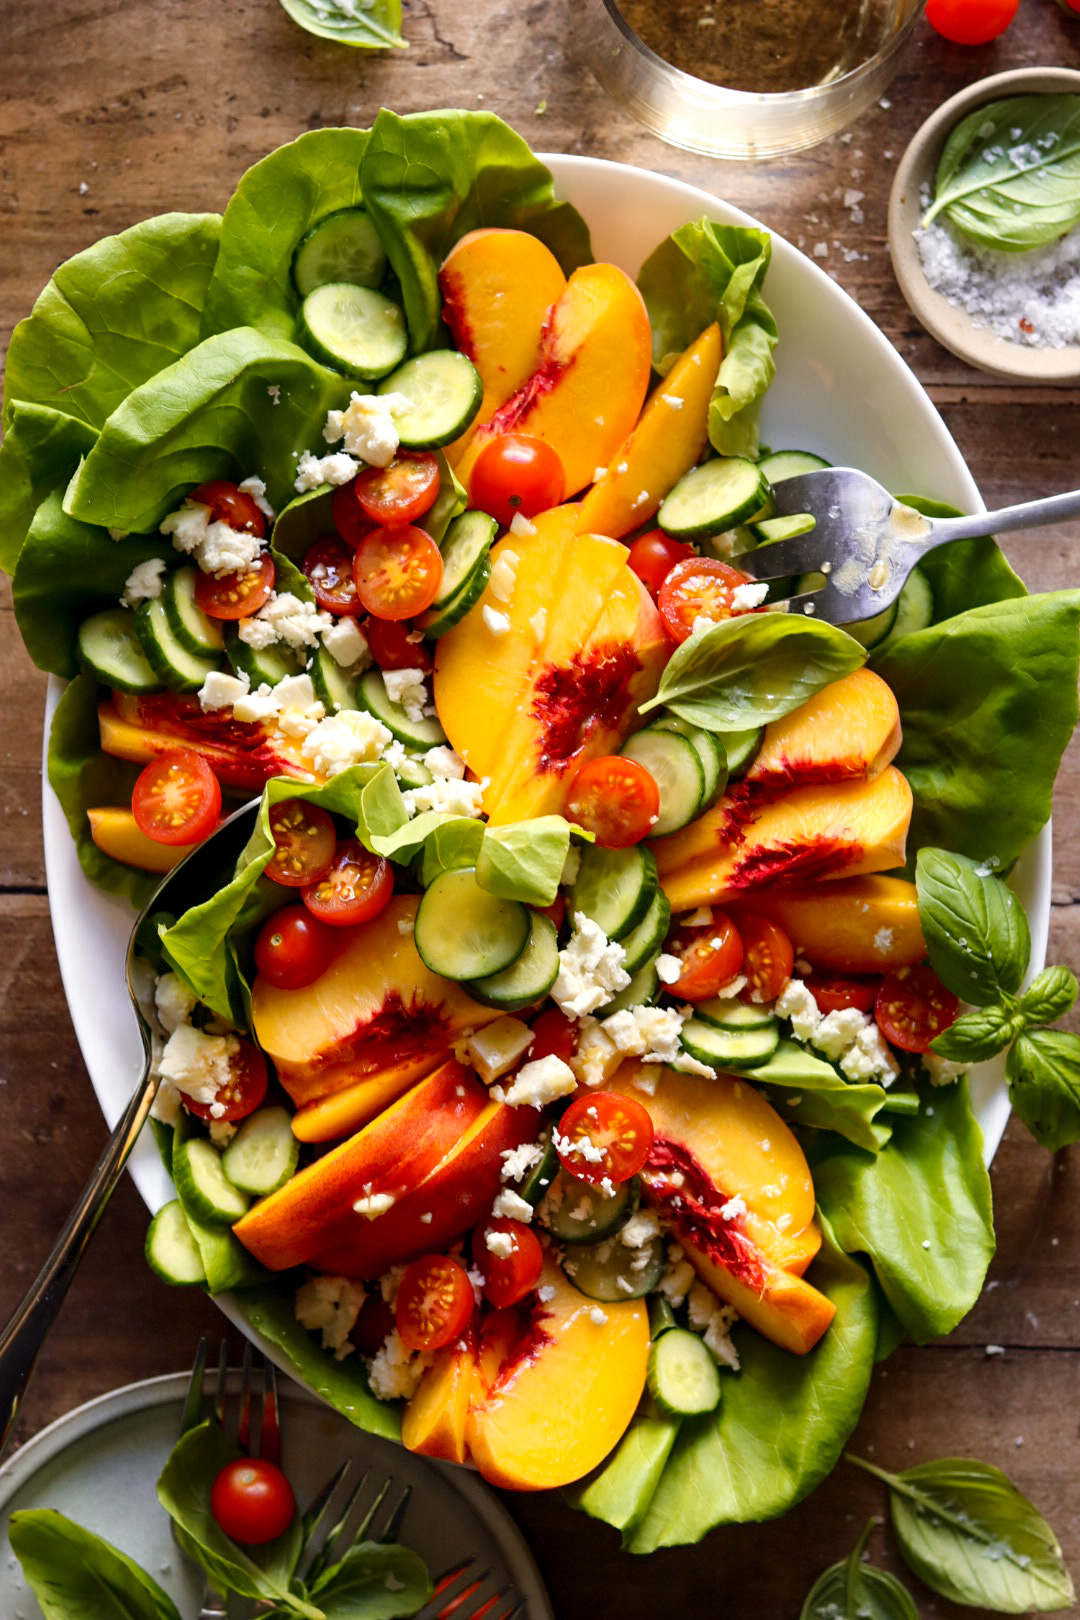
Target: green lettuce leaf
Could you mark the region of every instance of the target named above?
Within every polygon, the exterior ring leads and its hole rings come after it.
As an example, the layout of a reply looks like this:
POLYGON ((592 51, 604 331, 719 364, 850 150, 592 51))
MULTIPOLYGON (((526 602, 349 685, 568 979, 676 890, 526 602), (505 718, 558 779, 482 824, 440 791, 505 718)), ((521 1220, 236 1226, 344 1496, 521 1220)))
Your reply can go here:
POLYGON ((125 1553, 54 1510, 40 1509, 15 1512, 9 1520, 9 1542, 46 1620, 75 1620, 83 1615, 98 1620, 180 1620, 179 1612, 165 1591, 125 1553))
MULTIPOLYGON (((1011 567, 997 543, 991 536, 951 543, 926 555, 918 566, 930 584, 933 598, 933 622, 937 623, 971 608, 1027 595, 1026 587, 1011 567)), ((896 498, 929 518, 959 516, 959 508, 921 496, 903 494, 896 498)))
POLYGON ((65 487, 80 458, 89 451, 97 436, 96 428, 49 407, 23 402, 14 402, 0 449, 0 568, 12 574, 37 508, 52 490, 65 487))
POLYGON ((588 230, 580 215, 568 203, 556 201, 551 175, 522 138, 491 112, 441 110, 400 116, 383 108, 376 117, 360 170, 364 203, 379 233, 401 287, 413 354, 439 345, 441 300, 437 277, 440 264, 453 244, 469 231, 487 225, 529 230, 549 247, 566 273, 592 260, 588 230))
POLYGON ((360 6, 353 0, 279 0, 292 20, 308 33, 356 48, 375 49, 394 47, 407 48, 407 42, 401 34, 401 0, 368 0, 368 4, 360 6))
POLYGON ((486 829, 476 870, 477 885, 502 898, 519 900, 542 908, 554 902, 570 845, 570 824, 560 815, 546 815, 527 821, 486 829))
POLYGON ((876 1118, 888 1102, 888 1094, 879 1084, 847 1082, 828 1061, 793 1041, 781 1040, 770 1058, 748 1074, 754 1085, 770 1085, 781 1093, 771 1099, 793 1126, 832 1130, 873 1155, 890 1139, 891 1127, 876 1118))
POLYGON ((271 505, 282 508, 292 497, 296 458, 306 448, 326 449, 320 430, 329 409, 343 407, 350 391, 347 380, 328 371, 291 343, 242 327, 206 339, 174 364, 131 392, 110 418, 68 488, 64 509, 84 522, 141 533, 152 531, 194 486, 208 479, 257 474, 265 480, 271 505))
POLYGON ((719 321, 723 342, 723 355, 709 409, 709 437, 719 454, 757 456, 760 403, 776 372, 773 354, 778 335, 776 322, 761 292, 771 255, 771 240, 767 232, 749 228, 720 225, 705 219, 682 226, 658 246, 642 266, 638 281, 652 324, 654 366, 664 376, 680 353, 713 321, 719 321))

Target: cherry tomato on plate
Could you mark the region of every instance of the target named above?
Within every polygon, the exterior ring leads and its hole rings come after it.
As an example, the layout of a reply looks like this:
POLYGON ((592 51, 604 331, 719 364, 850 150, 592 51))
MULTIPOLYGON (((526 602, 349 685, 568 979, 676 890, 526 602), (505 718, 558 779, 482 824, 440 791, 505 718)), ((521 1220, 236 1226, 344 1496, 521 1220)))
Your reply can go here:
POLYGON ((404 621, 394 621, 368 616, 362 626, 372 657, 381 670, 397 670, 417 667, 427 673, 433 668, 433 662, 429 644, 404 621))
POLYGON ((959 1014, 959 1001, 938 979, 932 968, 925 965, 903 968, 885 976, 875 1002, 875 1018, 882 1035, 890 1044, 908 1052, 923 1053, 928 1050, 933 1039, 951 1025, 959 1014))
POLYGON ((400 452, 386 468, 368 467, 360 471, 350 485, 357 506, 373 524, 389 527, 411 525, 433 506, 439 490, 439 465, 436 456, 429 452, 400 452))
POLYGON ((301 891, 302 902, 319 921, 338 926, 355 925, 369 920, 379 914, 390 900, 394 888, 393 870, 389 861, 366 850, 356 838, 339 841, 328 871, 321 879, 301 891))
POLYGON ((354 574, 357 596, 362 608, 380 619, 395 621, 411 618, 427 609, 435 599, 442 581, 443 569, 442 557, 436 544, 424 530, 406 525, 398 528, 376 528, 361 541, 354 556, 354 574))
POLYGON ((611 1092, 596 1091, 575 1098, 566 1109, 559 1124, 556 1147, 561 1163, 568 1172, 579 1179, 597 1184, 606 1179, 616 1183, 628 1180, 643 1168, 652 1146, 654 1132, 652 1119, 647 1109, 635 1099, 611 1092))
POLYGON ((517 513, 529 518, 561 503, 565 490, 565 472, 559 455, 546 441, 526 434, 506 433, 492 438, 480 451, 474 463, 470 480, 470 504, 494 517, 502 526, 508 527, 517 513))
POLYGON ((295 990, 312 983, 323 974, 334 953, 334 937, 331 929, 315 917, 303 904, 284 906, 265 921, 256 939, 254 954, 257 971, 271 984, 280 989, 295 990))
POLYGON ((357 616, 363 612, 363 606, 358 596, 354 576, 353 552, 337 535, 321 538, 310 547, 303 558, 302 569, 312 586, 319 608, 337 616, 357 616))
POLYGON ((729 917, 718 911, 710 924, 693 928, 681 927, 665 948, 668 953, 679 957, 682 963, 682 971, 678 980, 668 988, 673 996, 692 1002, 705 1000, 717 995, 722 988, 738 975, 743 963, 743 943, 740 935, 729 917))
POLYGON ((223 522, 237 532, 246 532, 263 539, 266 532, 266 519, 252 495, 242 490, 234 483, 223 480, 213 480, 199 486, 187 497, 191 502, 206 506, 210 509, 210 522, 223 522))
POLYGON ((539 1015, 531 1024, 534 1040, 527 1053, 527 1061, 534 1061, 554 1054, 567 1063, 576 1050, 577 1036, 577 1024, 569 1019, 559 1007, 551 1007, 539 1015))
POLYGON ((926 19, 938 34, 953 43, 968 46, 985 44, 995 39, 1009 27, 1018 10, 1019 0, 927 0, 926 19))
POLYGON ((742 994, 745 999, 761 1002, 774 1000, 790 980, 794 964, 794 951, 790 939, 780 927, 769 919, 756 913, 745 913, 740 916, 738 924, 744 947, 742 970, 749 982, 742 994))
POLYGON ((226 1464, 214 1480, 210 1500, 211 1512, 220 1529, 234 1541, 243 1545, 262 1545, 277 1538, 290 1526, 296 1511, 294 1493, 286 1476, 277 1465, 264 1459, 243 1457, 226 1464))
POLYGON ((265 552, 249 568, 217 576, 199 570, 196 575, 194 595, 196 605, 210 617, 223 621, 233 621, 255 614, 267 601, 273 589, 275 580, 275 565, 269 553, 265 552))
POLYGON ((198 843, 212 831, 219 817, 222 801, 220 784, 206 760, 196 750, 179 748, 149 763, 135 781, 132 798, 132 809, 137 826, 146 836, 166 845, 198 843))
POLYGON ((691 637, 696 619, 703 616, 714 621, 730 618, 748 610, 733 607, 733 593, 738 586, 753 583, 747 575, 715 558, 695 556, 676 563, 663 579, 658 598, 658 607, 668 633, 678 643, 691 637))
POLYGON ((337 835, 333 820, 327 811, 302 799, 294 798, 277 801, 269 810, 269 828, 275 846, 264 875, 280 885, 299 888, 315 883, 327 874, 337 847, 337 835))
POLYGON ((667 575, 676 564, 695 556, 693 548, 688 544, 675 540, 657 528, 635 539, 630 544, 628 562, 631 569, 640 579, 655 599, 667 575))
POLYGON ((203 1103, 185 1096, 184 1103, 188 1110, 204 1121, 218 1120, 231 1123, 245 1118, 262 1104, 268 1088, 268 1075, 266 1059, 253 1042, 243 1037, 238 1037, 238 1050, 230 1059, 230 1077, 225 1086, 220 1088, 211 1103, 203 1103), (224 1112, 212 1113, 211 1109, 223 1108, 224 1112))
POLYGON ((598 845, 608 848, 621 848, 637 843, 647 836, 659 812, 659 788, 652 774, 635 760, 618 756, 603 756, 583 763, 574 777, 567 801, 566 816, 595 834, 598 845))
POLYGON ((488 1302, 498 1309, 509 1307, 519 1302, 536 1286, 543 1267, 543 1249, 535 1232, 527 1224, 507 1218, 493 1218, 475 1228, 472 1241, 472 1253, 474 1264, 484 1278, 484 1292, 488 1302), (513 1246, 505 1256, 492 1251, 486 1241, 489 1232, 509 1238, 513 1246))
POLYGON ((881 978, 876 976, 863 978, 836 974, 822 974, 814 973, 805 980, 807 989, 812 993, 822 1014, 853 1007, 866 1014, 872 1012, 881 983, 881 978))
POLYGON ((358 504, 353 483, 349 482, 336 488, 332 500, 332 518, 335 529, 350 548, 354 549, 374 525, 371 520, 358 504))
POLYGON ((395 1318, 398 1333, 406 1347, 412 1350, 435 1350, 453 1342, 464 1330, 472 1316, 475 1304, 472 1285, 463 1267, 450 1256, 434 1254, 413 1261, 407 1268, 401 1282, 395 1308, 395 1318))

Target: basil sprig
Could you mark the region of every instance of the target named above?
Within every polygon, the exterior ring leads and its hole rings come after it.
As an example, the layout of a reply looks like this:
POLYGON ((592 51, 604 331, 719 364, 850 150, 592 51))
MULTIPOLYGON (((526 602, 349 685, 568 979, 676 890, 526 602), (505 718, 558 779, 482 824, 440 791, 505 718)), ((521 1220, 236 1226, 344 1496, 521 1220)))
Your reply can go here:
POLYGON ((85 1620, 89 1616, 122 1620, 181 1620, 177 1609, 164 1590, 123 1552, 54 1510, 26 1510, 12 1514, 9 1524, 9 1542, 46 1620, 85 1620))
POLYGON ((1045 968, 1022 995, 1018 994, 1030 961, 1030 935, 1020 903, 1000 878, 971 859, 938 849, 920 850, 916 868, 919 913, 930 961, 939 978, 957 996, 974 1005, 931 1043, 935 1054, 953 1063, 982 1062, 1008 1049, 1006 1069, 1012 1106, 1039 1142, 1053 1151, 1080 1139, 1080 1037, 1044 1027, 1070 1010, 1079 994, 1076 976, 1062 965, 1045 968))
POLYGON ((889 1573, 863 1562, 863 1553, 869 1537, 879 1520, 870 1518, 848 1558, 824 1570, 809 1593, 800 1612, 800 1620, 920 1620, 914 1601, 902 1583, 889 1573))

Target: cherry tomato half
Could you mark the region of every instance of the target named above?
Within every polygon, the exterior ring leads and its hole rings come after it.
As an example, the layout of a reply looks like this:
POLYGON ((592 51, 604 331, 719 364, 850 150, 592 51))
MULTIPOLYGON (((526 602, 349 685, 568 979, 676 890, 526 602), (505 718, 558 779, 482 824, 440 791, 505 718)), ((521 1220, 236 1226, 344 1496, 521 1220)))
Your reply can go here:
POLYGON ((339 841, 328 871, 319 881, 302 890, 301 897, 304 904, 318 920, 337 926, 349 926, 370 920, 384 909, 392 895, 394 885, 393 870, 389 861, 366 850, 356 838, 339 841))
POLYGON ((673 539, 659 529, 653 529, 630 543, 628 562, 630 568, 640 579, 655 600, 666 576, 677 563, 694 557, 695 553, 690 545, 673 539))
POLYGON ((955 1021, 960 1011, 958 999, 943 985, 929 965, 899 968, 896 973, 885 976, 875 1002, 875 1018, 882 1035, 890 1044, 908 1052, 922 1053, 928 1050, 933 1039, 955 1021))
POLYGON ((268 552, 263 552, 250 568, 217 576, 199 570, 196 575, 194 595, 196 605, 210 617, 223 621, 234 621, 255 614, 267 601, 273 589, 275 580, 275 565, 268 552))
POLYGON ((559 504, 565 493, 565 473, 559 454, 542 439, 520 433, 505 433, 492 438, 480 451, 474 463, 470 480, 470 505, 486 512, 507 527, 518 513, 528 518, 559 504))
POLYGON ((190 501, 210 508, 210 522, 222 522, 236 531, 250 533, 262 539, 266 532, 266 519, 252 495, 240 489, 235 483, 223 480, 214 480, 200 485, 187 497, 190 501))
POLYGON ((179 748, 149 763, 135 781, 132 798, 132 809, 138 829, 155 841, 168 845, 198 843, 212 831, 219 817, 222 802, 220 784, 206 760, 193 749, 179 748))
POLYGON ((881 982, 880 976, 863 978, 833 974, 815 974, 806 979, 806 984, 823 1014, 854 1007, 867 1014, 873 1010, 881 982))
POLYGON ((364 611, 356 590, 352 550, 337 536, 327 536, 316 542, 304 555, 302 569, 312 586, 319 608, 337 616, 358 616, 364 611))
POLYGON ((224 1087, 220 1088, 211 1103, 200 1102, 185 1096, 184 1103, 188 1110, 205 1121, 237 1122, 252 1113, 263 1103, 268 1087, 268 1075, 266 1059, 261 1051, 248 1038, 238 1037, 238 1051, 230 1059, 230 1076, 224 1087), (225 1111, 221 1112, 211 1111, 220 1108, 225 1111))
POLYGON ((332 500, 332 517, 334 526, 341 537, 353 550, 374 525, 357 501, 353 481, 336 488, 332 500))
POLYGON ((643 1168, 652 1146, 654 1131, 652 1119, 646 1107, 635 1099, 612 1092, 597 1091, 576 1097, 566 1109, 559 1124, 555 1148, 564 1168, 578 1179, 597 1184, 605 1180, 617 1183, 628 1180, 643 1168))
POLYGON ((472 1286, 463 1267, 450 1256, 434 1254, 413 1261, 407 1268, 401 1282, 395 1308, 395 1318, 398 1333, 406 1347, 412 1350, 434 1350, 451 1343, 463 1332, 472 1316, 475 1304, 472 1286))
POLYGON ((269 983, 280 989, 295 990, 312 983, 322 975, 334 954, 334 937, 331 929, 314 917, 304 905, 299 903, 283 907, 271 916, 262 926, 256 939, 254 957, 257 970, 269 983))
POLYGON ((692 635, 695 622, 701 616, 716 621, 736 616, 742 612, 755 610, 736 609, 733 604, 733 593, 738 586, 753 583, 748 576, 718 559, 697 556, 676 563, 663 579, 658 598, 658 607, 668 633, 676 642, 683 642, 692 635))
POLYGON ((534 1039, 527 1053, 527 1061, 534 1061, 554 1054, 567 1063, 575 1051, 577 1040, 577 1023, 571 1020, 557 1007, 551 1007, 539 1015, 531 1025, 534 1039))
POLYGON ((1009 27, 1018 10, 1019 0, 927 0, 926 19, 939 35, 955 44, 971 46, 985 44, 995 39, 1009 27))
POLYGON ((743 941, 727 914, 716 912, 712 923, 692 928, 682 927, 664 949, 680 958, 683 964, 680 978, 669 988, 672 995, 691 1002, 705 1000, 714 996, 737 976, 743 963, 743 941))
POLYGON ((567 801, 566 816, 594 833, 598 844, 607 848, 621 848, 637 843, 647 836, 659 812, 659 789, 655 779, 647 769, 634 760, 617 756, 601 756, 582 765, 573 779, 567 801))
POLYGON ((407 526, 395 528, 376 528, 362 540, 354 555, 354 574, 357 597, 362 609, 381 619, 396 621, 411 618, 427 609, 437 595, 443 574, 442 556, 432 538, 422 529, 407 526))
POLYGON ((362 469, 350 485, 357 505, 372 523, 386 527, 410 526, 433 505, 439 490, 439 465, 436 456, 429 452, 400 452, 386 468, 370 467, 362 469))
POLYGON ((509 1307, 519 1302, 536 1286, 543 1267, 543 1248, 535 1232, 524 1223, 507 1218, 497 1218, 483 1223, 475 1229, 472 1241, 473 1262, 484 1279, 484 1293, 488 1301, 498 1309, 509 1307), (487 1242, 487 1233, 500 1234, 511 1241, 512 1247, 506 1256, 492 1251, 487 1242))
POLYGON ((369 616, 364 622, 363 629, 372 657, 381 670, 397 670, 409 668, 420 668, 427 674, 434 667, 429 645, 418 632, 412 631, 407 622, 382 619, 369 616))
POLYGON ((337 847, 337 835, 332 818, 327 811, 302 799, 279 800, 269 811, 269 828, 275 847, 265 871, 267 877, 283 886, 300 888, 314 883, 327 875, 337 847))
POLYGON ((292 1522, 296 1510, 294 1494, 288 1479, 278 1466, 261 1458, 239 1458, 225 1465, 213 1482, 210 1500, 211 1512, 220 1529, 235 1542, 245 1545, 262 1545, 283 1534, 292 1522))
POLYGON ((794 962, 794 950, 790 939, 780 927, 769 919, 756 913, 742 913, 737 921, 744 949, 742 971, 748 982, 742 994, 744 999, 756 1002, 772 1001, 777 997, 791 978, 794 962))

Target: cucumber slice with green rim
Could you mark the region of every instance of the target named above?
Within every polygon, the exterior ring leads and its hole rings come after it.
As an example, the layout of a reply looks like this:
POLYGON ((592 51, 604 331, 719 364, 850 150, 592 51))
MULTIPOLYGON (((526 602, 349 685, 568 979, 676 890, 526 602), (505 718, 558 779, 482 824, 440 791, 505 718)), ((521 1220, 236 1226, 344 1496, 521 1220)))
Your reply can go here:
POLYGON ((337 211, 320 220, 301 239, 293 255, 292 278, 301 299, 323 285, 343 282, 374 288, 381 284, 386 271, 387 256, 370 217, 362 208, 350 208, 337 211))
POLYGON ((222 1169, 229 1182, 244 1193, 254 1196, 265 1196, 275 1191, 294 1175, 299 1161, 299 1143, 292 1130, 290 1114, 284 1107, 272 1106, 259 1109, 243 1121, 222 1155, 222 1169))
POLYGON ((654 1344, 665 1333, 678 1326, 677 1320, 670 1304, 663 1295, 657 1294, 650 1300, 648 1308, 650 1339, 654 1344))
POLYGON ((698 466, 682 477, 661 504, 657 518, 659 525, 669 534, 684 538, 714 534, 757 516, 769 498, 770 488, 768 480, 757 464, 740 457, 717 457, 698 466))
MULTIPOLYGON (((658 887, 654 894, 648 910, 642 922, 620 941, 625 953, 624 970, 633 975, 659 953, 667 933, 670 920, 670 903, 663 889, 658 887)), ((610 1010, 610 1006, 605 1009, 605 1014, 610 1010)))
MULTIPOLYGON (((868 650, 878 647, 892 633, 898 614, 898 602, 894 602, 881 613, 862 621, 852 621, 844 626, 845 631, 868 650)), ((818 575, 802 576, 814 583, 819 582, 822 576, 818 575)), ((802 578, 796 586, 797 591, 813 587, 803 585, 802 578)))
POLYGON ((552 920, 531 909, 529 914, 530 932, 525 948, 511 966, 498 973, 468 982, 468 989, 471 996, 482 1004, 511 1011, 531 1005, 546 996, 558 976, 560 966, 557 933, 552 920))
POLYGON ((552 1131, 550 1125, 545 1125, 540 1142, 542 1149, 542 1157, 529 1171, 521 1183, 514 1188, 522 1198, 536 1208, 543 1198, 559 1171, 559 1161, 552 1142, 552 1131))
POLYGON ((304 298, 298 319, 301 341, 323 362, 347 375, 369 380, 383 377, 400 364, 406 355, 408 336, 404 314, 400 306, 371 288, 346 282, 334 282, 319 286, 304 298))
POLYGON ((563 1260, 564 1269, 578 1290, 590 1298, 606 1304, 644 1297, 657 1287, 664 1273, 666 1261, 663 1239, 656 1237, 636 1249, 621 1243, 617 1235, 606 1241, 575 1250, 563 1260))
POLYGON ((488 582, 491 566, 489 557, 485 555, 474 572, 470 574, 456 594, 444 604, 438 612, 431 608, 414 622, 428 639, 435 640, 462 620, 476 605, 488 582))
POLYGON ((395 414, 395 423, 401 447, 422 450, 439 448, 457 439, 473 421, 482 404, 483 384, 475 367, 465 355, 455 350, 434 350, 408 360, 379 384, 378 393, 398 392, 412 402, 412 409, 395 414))
POLYGON ((774 485, 787 478, 811 471, 829 467, 830 463, 816 454, 800 450, 782 450, 765 454, 758 464, 770 483, 774 485))
POLYGON ((199 1250, 179 1199, 166 1203, 156 1214, 150 1224, 145 1243, 145 1257, 150 1267, 161 1280, 173 1286, 181 1286, 203 1284, 206 1280, 206 1272, 199 1250))
POLYGON ((541 1219, 558 1241, 571 1246, 591 1244, 616 1234, 640 1205, 640 1186, 636 1177, 617 1185, 613 1194, 605 1194, 600 1188, 573 1176, 560 1167, 541 1209, 541 1219))
POLYGON ((649 835, 659 837, 684 827, 697 816, 705 801, 707 782, 699 754, 690 739, 679 732, 649 727, 635 733, 624 744, 620 752, 644 767, 655 780, 659 793, 659 810, 649 835))
POLYGON ((329 713, 359 709, 356 694, 356 678, 349 675, 347 671, 321 644, 316 651, 309 666, 309 672, 316 695, 329 713))
POLYGON ((395 767, 395 774, 400 785, 406 789, 413 789, 430 785, 433 779, 432 773, 424 764, 421 758, 409 756, 395 767))
POLYGON ((710 733, 668 713, 663 714, 652 723, 649 729, 674 732, 688 739, 697 753, 705 779, 705 788, 701 808, 705 809, 726 785, 727 765, 722 743, 710 733))
POLYGON ((497 531, 497 521, 480 511, 468 511, 455 518, 448 527, 440 548, 443 564, 443 574, 439 592, 428 612, 429 617, 437 618, 444 612, 449 603, 463 591, 488 559, 490 548, 497 531))
POLYGON ((660 988, 659 975, 656 968, 656 958, 654 957, 632 974, 630 983, 600 1010, 600 1016, 606 1018, 617 1012, 641 1005, 648 1005, 653 1002, 660 988))
POLYGON ((722 1028, 694 1016, 684 1024, 681 1033, 681 1044, 692 1057, 719 1070, 753 1068, 767 1062, 779 1045, 779 1024, 775 1019, 768 1025, 747 1029, 722 1028))
POLYGON ((896 605, 896 616, 888 638, 890 644, 907 635, 928 627, 933 622, 934 606, 932 591, 926 575, 917 567, 912 570, 902 589, 896 605))
POLYGON ((177 641, 189 652, 197 656, 219 658, 224 648, 224 634, 222 621, 210 617, 196 604, 195 591, 199 570, 192 566, 184 566, 167 575, 163 586, 162 597, 166 618, 177 641))
POLYGON ((241 639, 236 624, 228 624, 225 631, 225 644, 229 661, 236 673, 248 675, 253 691, 263 684, 273 687, 286 678, 298 674, 301 666, 298 655, 283 642, 274 642, 264 649, 257 650, 241 639))
POLYGON ((199 690, 208 675, 220 667, 221 659, 215 656, 208 657, 191 653, 175 636, 167 620, 163 600, 159 597, 143 602, 134 615, 135 630, 147 661, 161 681, 172 690, 180 692, 194 692, 199 690))
POLYGON ((76 647, 78 659, 82 667, 103 683, 128 693, 142 694, 160 691, 163 683, 146 657, 136 630, 135 614, 125 608, 117 607, 104 610, 84 620, 78 631, 76 647))
POLYGON ((599 926, 610 939, 620 940, 645 919, 658 885, 656 866, 651 852, 640 844, 617 850, 588 845, 582 850, 580 866, 570 897, 570 914, 582 912, 599 926))
POLYGON ((764 735, 764 728, 759 727, 742 731, 719 734, 716 740, 726 753, 728 778, 732 779, 742 776, 753 762, 760 748, 764 735))
POLYGON ((388 695, 382 673, 378 668, 371 668, 362 675, 356 687, 357 706, 371 713, 387 727, 395 738, 407 746, 422 751, 447 742, 445 733, 436 716, 427 716, 415 721, 410 719, 403 706, 392 701, 388 695))
POLYGON ((812 531, 816 525, 816 521, 811 513, 795 513, 778 516, 771 516, 761 520, 752 522, 747 526, 759 545, 785 539, 794 538, 812 531))
POLYGON ((659 1406, 673 1416, 695 1416, 713 1411, 721 1401, 721 1383, 718 1369, 702 1339, 687 1329, 675 1327, 653 1342, 648 1361, 647 1378, 648 1389, 659 1406))
POLYGON ((726 1030, 740 1032, 774 1027, 777 1021, 771 1011, 762 1004, 744 1002, 733 997, 715 997, 695 1004, 694 1016, 713 1026, 726 1030))
POLYGON ((425 891, 415 918, 414 941, 420 957, 430 970, 456 981, 476 980, 500 973, 520 958, 530 938, 530 910, 521 902, 499 898, 478 886, 473 866, 443 871, 425 891))
POLYGON ((230 1226, 246 1212, 249 1201, 245 1193, 227 1179, 222 1167, 222 1155, 206 1137, 191 1137, 174 1151, 172 1165, 173 1177, 184 1210, 210 1225, 230 1226))

